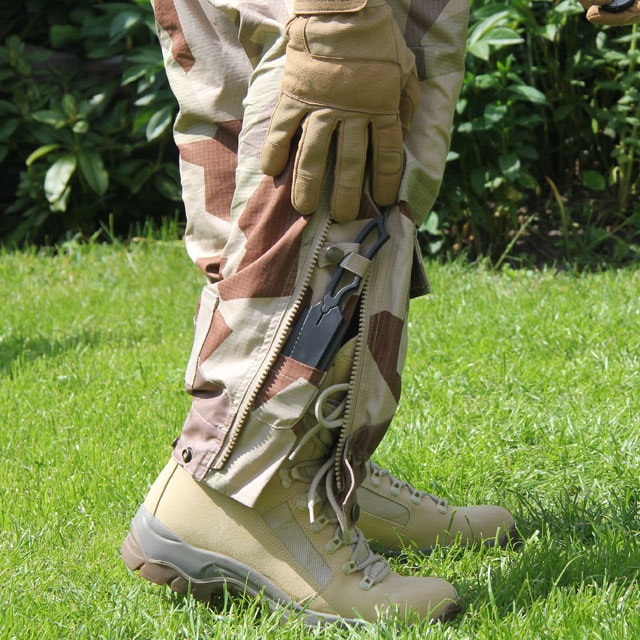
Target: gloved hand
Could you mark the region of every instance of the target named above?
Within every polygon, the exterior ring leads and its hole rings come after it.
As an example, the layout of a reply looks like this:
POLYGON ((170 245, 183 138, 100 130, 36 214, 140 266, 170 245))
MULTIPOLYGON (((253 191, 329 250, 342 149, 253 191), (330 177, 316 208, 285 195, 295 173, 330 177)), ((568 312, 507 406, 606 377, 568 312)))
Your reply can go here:
POLYGON ((587 11, 586 17, 591 22, 595 24, 614 26, 625 26, 640 22, 640 0, 637 0, 626 9, 618 12, 612 12, 602 8, 611 2, 611 0, 580 0, 580 2, 587 11))
POLYGON ((375 202, 380 206, 395 205, 403 171, 403 137, 408 135, 413 114, 420 99, 420 89, 415 70, 415 59, 393 19, 390 7, 382 0, 370 0, 366 7, 353 11, 353 5, 362 6, 367 0, 297 0, 296 14, 287 25, 288 42, 279 99, 271 121, 261 158, 261 169, 266 175, 277 176, 284 170, 289 158, 291 144, 300 124, 302 129, 294 166, 292 204, 301 214, 308 215, 316 210, 330 152, 336 154, 330 214, 336 221, 343 222, 355 219, 358 213, 369 149, 371 147, 371 191, 375 202), (341 12, 344 6, 349 6, 348 12, 341 12))

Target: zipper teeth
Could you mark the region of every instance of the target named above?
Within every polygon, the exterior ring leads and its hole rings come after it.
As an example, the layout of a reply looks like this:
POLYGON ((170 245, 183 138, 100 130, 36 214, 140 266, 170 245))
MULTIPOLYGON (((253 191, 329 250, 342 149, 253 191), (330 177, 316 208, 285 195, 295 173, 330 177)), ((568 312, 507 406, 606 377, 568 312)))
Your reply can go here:
POLYGON ((317 261, 332 221, 327 217, 319 238, 313 251, 307 267, 305 267, 305 276, 301 286, 299 295, 294 304, 285 323, 284 329, 280 333, 280 337, 271 350, 272 354, 263 368, 255 384, 253 384, 251 393, 245 397, 241 406, 240 418, 236 422, 233 428, 231 436, 223 454, 214 464, 218 468, 225 464, 232 452, 242 427, 246 421, 251 410, 252 405, 282 349, 299 310, 305 293, 308 287, 313 274, 313 266, 317 261))
POLYGON ((360 375, 362 355, 365 332, 367 325, 368 281, 368 277, 364 283, 360 295, 359 315, 358 324, 358 335, 354 352, 352 370, 349 386, 346 399, 342 425, 335 453, 334 464, 334 470, 336 485, 339 492, 343 489, 341 466, 341 461, 346 442, 347 434, 347 426, 351 419, 351 415, 354 409, 354 398, 356 386, 354 383, 360 375))

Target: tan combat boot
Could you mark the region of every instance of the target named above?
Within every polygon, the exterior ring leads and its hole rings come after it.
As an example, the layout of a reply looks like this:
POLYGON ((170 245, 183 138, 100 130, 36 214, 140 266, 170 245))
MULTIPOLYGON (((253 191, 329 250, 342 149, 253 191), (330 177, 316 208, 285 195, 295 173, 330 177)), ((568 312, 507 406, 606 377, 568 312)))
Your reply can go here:
POLYGON ((175 591, 186 593, 190 585, 193 596, 206 601, 226 587, 233 593, 261 594, 271 607, 286 607, 292 613, 300 612, 308 623, 375 621, 380 616, 391 615, 404 621, 419 619, 450 619, 458 611, 456 590, 447 582, 436 578, 402 577, 391 572, 385 560, 371 551, 361 531, 354 527, 345 535, 335 516, 331 483, 325 479, 331 475, 332 460, 320 468, 312 462, 302 463, 280 471, 263 491, 254 508, 250 508, 197 482, 179 465, 172 461, 165 467, 133 520, 130 533, 123 543, 121 553, 127 566, 152 582, 169 585, 175 591))
MULTIPOLYGON (((360 510, 358 526, 375 547, 387 553, 396 554, 406 547, 413 547, 427 553, 436 545, 447 546, 453 543, 469 546, 479 543, 504 546, 510 541, 516 542, 518 538, 514 517, 502 507, 490 505, 459 507, 449 505, 447 501, 434 496, 392 476, 389 472, 369 460, 366 476, 357 490, 357 500, 360 510)), ((315 426, 309 427, 300 444, 314 437, 317 444, 324 442, 325 452, 329 450, 331 441, 322 440, 328 432, 340 427, 345 401, 340 395, 348 390, 348 384, 341 382, 329 387, 318 397, 314 414, 315 426)), ((340 353, 336 360, 332 374, 338 380, 345 379, 351 362, 347 356, 340 360, 340 353)), ((312 458, 317 455, 314 451, 305 457, 312 458)))
POLYGON ((454 543, 469 546, 480 543, 491 546, 497 544, 504 547, 509 541, 515 542, 518 538, 514 519, 508 511, 498 506, 486 505, 459 507, 449 505, 447 501, 415 488, 408 483, 397 479, 374 463, 369 461, 369 471, 357 493, 360 510, 358 525, 366 536, 376 547, 392 553, 398 553, 405 547, 413 547, 427 553, 436 545, 447 546, 454 543))

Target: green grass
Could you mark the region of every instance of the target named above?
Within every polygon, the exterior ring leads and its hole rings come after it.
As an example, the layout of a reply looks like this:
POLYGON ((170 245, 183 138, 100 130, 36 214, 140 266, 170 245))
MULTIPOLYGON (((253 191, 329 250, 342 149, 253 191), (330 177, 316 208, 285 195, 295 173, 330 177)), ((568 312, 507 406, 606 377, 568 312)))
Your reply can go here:
POLYGON ((168 456, 189 404, 181 380, 192 337, 192 315, 202 281, 179 243, 148 242, 130 248, 68 245, 55 255, 0 254, 0 420, 4 463, 0 472, 0 638, 395 638, 640 638, 640 518, 640 272, 632 270, 583 275, 507 271, 501 274, 455 265, 430 265, 434 295, 414 302, 403 400, 393 427, 377 453, 377 461, 416 484, 456 503, 490 501, 502 504, 517 514, 526 541, 519 550, 438 550, 427 559, 414 554, 393 563, 398 572, 442 576, 454 582, 465 602, 461 616, 450 625, 393 629, 372 625, 356 632, 312 631, 261 611, 259 604, 228 600, 211 609, 130 575, 119 558, 119 547, 138 504, 168 456))

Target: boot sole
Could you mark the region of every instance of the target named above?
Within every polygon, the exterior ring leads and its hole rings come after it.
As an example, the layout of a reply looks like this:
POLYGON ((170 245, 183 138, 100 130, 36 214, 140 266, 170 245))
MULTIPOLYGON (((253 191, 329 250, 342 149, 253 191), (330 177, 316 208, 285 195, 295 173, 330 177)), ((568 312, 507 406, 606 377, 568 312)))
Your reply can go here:
MULTIPOLYGON (((198 600, 209 603, 214 597, 223 595, 225 591, 236 596, 262 597, 272 611, 281 610, 286 617, 302 616, 305 625, 316 627, 332 624, 339 626, 362 626, 366 621, 347 618, 310 610, 298 604, 261 574, 240 562, 227 556, 193 547, 173 533, 147 510, 144 505, 139 508, 132 522, 130 532, 122 544, 121 555, 127 567, 154 584, 169 586, 171 590, 184 595, 189 593, 198 600)), ((453 620, 461 608, 458 603, 452 603, 432 622, 453 620)))

